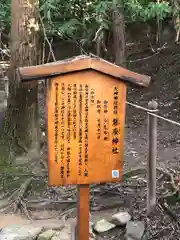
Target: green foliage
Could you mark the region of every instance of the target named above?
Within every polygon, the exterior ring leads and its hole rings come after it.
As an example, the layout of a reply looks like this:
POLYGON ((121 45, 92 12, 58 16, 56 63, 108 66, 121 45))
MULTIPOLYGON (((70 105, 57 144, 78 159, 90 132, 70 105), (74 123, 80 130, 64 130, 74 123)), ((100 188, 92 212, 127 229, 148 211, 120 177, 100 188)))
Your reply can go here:
MULTIPOLYGON (((82 39, 92 39, 92 36, 94 36, 96 30, 101 26, 105 29, 110 29, 112 21, 111 20, 112 6, 113 8, 112 0, 94 0, 90 1, 80 0, 79 1, 75 0, 66 1, 58 0, 41 0, 41 7, 40 9, 46 29, 49 34, 57 35, 63 38, 82 39)), ((123 1, 117 0, 117 7, 123 7, 126 22, 145 21, 157 18, 162 20, 171 14, 171 7, 168 2, 162 1, 160 3, 144 0, 128 0, 124 1, 123 6, 119 6, 123 1)))
MULTIPOLYGON (((111 21, 112 5, 113 7, 112 0, 67 0, 40 0, 40 14, 45 28, 48 36, 55 35, 65 39, 70 38, 75 40, 84 39, 92 39, 97 30, 101 25, 104 29, 108 29, 111 27, 112 19, 111 21)), ((168 2, 162 1, 159 3, 153 1, 147 0, 125 0, 123 1, 117 0, 117 5, 123 2, 124 15, 127 22, 142 21, 147 21, 151 19, 157 18, 162 19, 166 18, 171 12, 171 7, 168 2)), ((10 0, 0 0, 0 18, 1 28, 9 26, 10 22, 10 0)))
POLYGON ((10 0, 1 0, 0 3, 0 28, 3 29, 6 27, 9 27, 10 23, 10 0))
POLYGON ((125 3, 125 14, 127 21, 131 22, 132 21, 146 21, 157 18, 157 17, 162 20, 169 16, 170 15, 172 10, 171 7, 168 2, 163 2, 163 1, 159 3, 155 2, 150 2, 147 4, 143 4, 139 2, 141 1, 135 0, 127 0, 125 3))
POLYGON ((146 20, 147 18, 147 20, 158 17, 158 18, 162 20, 167 17, 171 14, 171 9, 172 11, 171 7, 168 2, 159 2, 161 3, 150 2, 144 12, 144 20, 146 20))
POLYGON ((95 29, 99 27, 99 25, 103 26, 103 27, 108 30, 110 21, 109 22, 110 12, 112 2, 107 0, 102 1, 96 0, 92 1, 78 0, 80 1, 74 0, 67 1, 57 0, 52 0, 44 1, 46 0, 41 0, 40 12, 48 34, 53 35, 57 35, 63 38, 68 38, 79 39, 89 37, 92 35, 92 29, 95 29))

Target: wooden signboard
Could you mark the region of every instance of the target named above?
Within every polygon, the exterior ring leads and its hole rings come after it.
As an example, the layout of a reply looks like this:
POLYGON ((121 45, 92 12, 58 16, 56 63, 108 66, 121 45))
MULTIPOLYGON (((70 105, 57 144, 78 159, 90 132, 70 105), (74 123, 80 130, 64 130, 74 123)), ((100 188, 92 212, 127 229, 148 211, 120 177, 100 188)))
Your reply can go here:
POLYGON ((38 66, 19 68, 18 73, 22 82, 26 82, 48 78, 49 84, 47 97, 48 119, 49 172, 49 185, 53 185, 57 186, 69 184, 77 184, 79 188, 77 235, 78 240, 89 240, 89 184, 108 182, 116 182, 122 179, 123 168, 125 107, 126 101, 126 83, 131 83, 143 87, 147 87, 150 82, 150 77, 136 73, 112 64, 95 56, 89 56, 80 56, 62 61, 38 66))
POLYGON ((27 82, 40 79, 49 78, 49 84, 47 96, 48 120, 49 171, 49 185, 84 184, 88 184, 108 182, 116 182, 122 179, 124 136, 125 107, 126 95, 126 83, 132 83, 139 86, 147 87, 151 79, 147 76, 138 74, 110 63, 95 56, 79 56, 72 59, 68 59, 63 61, 31 67, 20 68, 18 72, 23 82, 27 82))
POLYGON ((124 149, 124 125, 125 111, 126 85, 122 82, 114 78, 91 70, 60 76, 51 79, 49 88, 47 101, 48 111, 48 134, 49 156, 49 185, 80 184, 91 184, 95 183, 119 181, 122 177, 122 173, 124 149))

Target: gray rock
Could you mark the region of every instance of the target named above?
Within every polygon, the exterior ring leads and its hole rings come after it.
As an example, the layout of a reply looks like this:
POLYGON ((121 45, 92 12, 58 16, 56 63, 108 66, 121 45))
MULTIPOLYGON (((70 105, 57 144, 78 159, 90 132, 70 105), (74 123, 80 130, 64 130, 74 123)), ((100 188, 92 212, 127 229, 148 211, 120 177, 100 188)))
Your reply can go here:
POLYGON ((94 225, 94 230, 98 232, 98 233, 102 233, 110 230, 116 227, 116 225, 107 221, 108 220, 103 219, 99 221, 94 225))
POLYGON ((140 221, 129 221, 126 226, 126 239, 129 240, 141 240, 143 236, 145 231, 145 227, 144 222, 140 221))
POLYGON ((48 230, 44 232, 43 232, 38 236, 38 240, 50 240, 56 233, 56 231, 51 229, 49 230, 48 230))
POLYGON ((64 228, 61 228, 63 229, 59 232, 63 233, 62 232, 66 233, 70 235, 72 231, 72 224, 66 224, 65 223, 64 228))
POLYGON ((60 231, 62 232, 58 232, 50 239, 53 240, 70 240, 70 234, 64 231, 60 231))
POLYGON ((40 227, 36 227, 32 225, 11 225, 11 226, 4 228, 0 233, 0 240, 34 240, 39 234, 42 230, 42 228, 40 227))
MULTIPOLYGON (((53 240, 60 240, 60 234, 59 236, 57 235, 54 236, 50 239, 53 240)), ((66 238, 66 240, 67 240, 67 239, 66 238)), ((68 240, 69 240, 69 239, 68 238, 68 240)))
POLYGON ((73 226, 73 228, 71 224, 66 224, 65 226, 64 224, 64 228, 60 231, 57 231, 54 236, 50 239, 53 240, 71 240, 72 238, 72 234, 73 234, 72 232, 74 227, 74 223, 73 226))
POLYGON ((131 219, 131 215, 127 212, 121 212, 114 214, 112 217, 112 221, 114 224, 122 226, 123 225, 127 224, 131 219))

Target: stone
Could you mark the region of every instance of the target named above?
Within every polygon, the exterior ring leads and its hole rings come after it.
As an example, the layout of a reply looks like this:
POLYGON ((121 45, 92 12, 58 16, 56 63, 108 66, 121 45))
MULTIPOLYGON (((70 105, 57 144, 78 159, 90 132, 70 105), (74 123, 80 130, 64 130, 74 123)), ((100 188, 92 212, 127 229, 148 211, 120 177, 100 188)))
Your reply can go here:
POLYGON ((118 226, 121 226, 127 224, 131 219, 131 215, 127 212, 121 212, 114 214, 112 217, 112 222, 118 226))
POLYGON ((60 231, 62 232, 56 232, 56 234, 50 239, 53 240, 70 240, 70 234, 64 231, 60 231))
POLYGON ((2 230, 0 233, 0 240, 33 240, 39 235, 42 230, 42 228, 40 227, 36 227, 32 225, 11 225, 3 229, 2 230))
POLYGON ((141 240, 143 237, 145 231, 145 227, 144 222, 140 221, 129 221, 126 226, 126 239, 129 240, 141 240))
POLYGON ((94 230, 99 233, 102 233, 110 230, 116 227, 116 225, 107 221, 108 220, 102 219, 101 220, 97 222, 94 226, 94 230))
MULTIPOLYGON (((56 237, 56 235, 52 237, 51 240, 60 240, 60 234, 59 236, 57 235, 56 237)), ((69 240, 69 239, 68 238, 68 240, 69 240)))
POLYGON ((74 223, 75 225, 74 221, 72 224, 68 224, 64 225, 64 227, 61 231, 57 231, 54 236, 50 239, 53 240, 69 240, 73 239, 72 234, 74 233, 70 233, 75 230, 73 230, 74 228, 74 223))
POLYGON ((68 234, 71 234, 72 228, 72 224, 65 224, 61 231, 62 232, 64 232, 68 234))
POLYGON ((49 230, 48 230, 44 232, 43 232, 38 236, 38 240, 50 240, 56 233, 56 231, 51 229, 49 230))

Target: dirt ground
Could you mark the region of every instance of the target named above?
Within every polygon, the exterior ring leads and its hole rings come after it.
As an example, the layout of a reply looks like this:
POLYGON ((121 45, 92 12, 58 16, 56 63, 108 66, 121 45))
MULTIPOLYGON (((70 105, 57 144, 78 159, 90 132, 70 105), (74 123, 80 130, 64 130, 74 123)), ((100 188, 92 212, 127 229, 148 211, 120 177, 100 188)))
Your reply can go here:
MULTIPOLYGON (((179 108, 180 90, 180 59, 179 55, 180 51, 180 44, 168 46, 159 53, 147 59, 140 61, 135 60, 145 58, 153 54, 150 50, 143 51, 139 54, 134 53, 129 60, 136 62, 128 63, 128 68, 134 71, 152 76, 152 83, 150 87, 146 89, 135 89, 129 86, 128 90, 127 101, 147 108, 149 101, 153 99, 157 101, 159 112, 158 114, 164 117, 175 121, 180 122, 180 112, 179 108)), ((95 218, 102 218, 105 213, 107 219, 113 215, 114 211, 127 210, 132 216, 133 220, 143 220, 146 224, 151 236, 146 239, 180 239, 180 233, 179 228, 180 224, 176 219, 173 223, 171 216, 166 211, 162 210, 161 204, 157 204, 157 210, 155 215, 150 218, 146 217, 146 184, 139 183, 139 178, 146 179, 146 176, 142 174, 132 181, 114 185, 109 185, 92 189, 91 196, 92 200, 91 207, 91 211, 95 218)), ((146 167, 148 151, 147 146, 147 112, 127 105, 125 136, 125 145, 124 168, 125 171, 143 166, 146 167)), ((169 171, 180 171, 179 165, 180 153, 180 135, 179 126, 158 119, 158 158, 157 162, 158 166, 169 171)), ((123 229, 119 229, 106 234, 99 239, 123 239, 123 229)), ((164 191, 164 182, 157 182, 157 199, 161 196, 164 191)), ((178 205, 174 208, 176 213, 180 212, 178 205)), ((173 211, 173 206, 171 210, 173 211)))
MULTIPOLYGON (((180 122, 180 111, 179 107, 180 99, 180 60, 179 55, 180 49, 180 45, 171 45, 158 54, 146 60, 130 63, 129 66, 132 70, 146 74, 152 77, 152 83, 150 87, 146 89, 133 89, 129 86, 127 102, 128 101, 147 108, 149 101, 153 99, 157 101, 159 112, 158 114, 164 117, 175 121, 180 122)), ((125 147, 126 151, 124 160, 125 168, 131 168, 146 164, 147 156, 147 114, 146 112, 127 105, 126 126, 126 138, 125 147)), ((162 167, 175 168, 175 169, 179 168, 180 148, 180 126, 175 125, 164 121, 165 120, 158 119, 158 165, 162 167)), ((132 57, 135 59, 142 59, 153 54, 148 52, 132 57)))
MULTIPOLYGON (((131 181, 113 185, 100 186, 92 187, 91 194, 91 210, 94 221, 104 217, 108 220, 116 212, 123 210, 127 210, 132 216, 132 220, 141 220, 145 222, 150 235, 149 239, 171 239, 173 240, 180 239, 180 223, 175 219, 160 208, 160 203, 157 204, 157 213, 149 219, 146 215, 146 185, 143 179, 146 179, 146 176, 142 175, 131 181)), ((138 61, 128 64, 128 68, 141 73, 150 75, 152 78, 152 83, 150 87, 146 89, 135 89, 129 86, 128 90, 127 101, 147 108, 148 102, 153 99, 158 102, 159 115, 175 121, 180 122, 180 67, 180 45, 171 45, 152 57, 142 61, 138 61)), ((127 105, 126 123, 124 167, 125 171, 142 166, 146 167, 147 159, 147 114, 146 112, 127 105)), ((173 169, 180 172, 179 164, 180 154, 180 135, 179 126, 158 119, 158 166, 168 169, 173 169)), ((75 206, 76 200, 76 193, 72 191, 65 191, 57 196, 58 191, 47 188, 40 197, 46 199, 53 199, 53 203, 46 204, 42 204, 40 212, 28 208, 33 218, 42 216, 43 219, 59 217, 65 220, 76 216, 75 206), (55 209, 55 212, 49 211, 50 206, 55 209)), ((17 216, 1 215, 0 228, 10 223, 15 223, 16 221, 20 223, 26 221, 17 216)), ((109 232, 97 239, 123 239, 124 229, 116 229, 115 231, 109 232)), ((148 57, 153 52, 147 51, 140 54, 135 54, 130 58, 133 60, 148 57)), ((164 190, 162 182, 158 182, 157 195, 159 198, 164 190)), ((40 112, 44 116, 44 106, 42 98, 40 104, 40 112)), ((178 205, 176 205, 175 211, 178 216, 180 215, 180 210, 178 205)), ((45 128, 43 119, 41 119, 41 126, 44 131, 45 128)), ((28 206, 28 195, 25 201, 28 206)), ((38 199, 36 196, 33 197, 38 199)))

